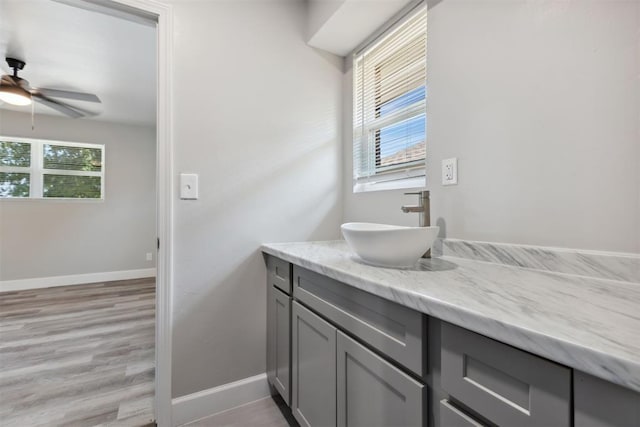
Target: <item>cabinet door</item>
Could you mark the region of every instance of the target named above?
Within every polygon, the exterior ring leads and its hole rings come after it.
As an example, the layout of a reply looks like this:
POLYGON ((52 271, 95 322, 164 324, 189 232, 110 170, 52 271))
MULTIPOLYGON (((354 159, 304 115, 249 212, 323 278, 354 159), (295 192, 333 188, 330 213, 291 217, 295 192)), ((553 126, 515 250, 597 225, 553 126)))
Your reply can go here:
POLYGON ((267 360, 268 364, 267 371, 269 381, 282 397, 288 406, 291 402, 290 397, 291 386, 290 377, 290 355, 291 349, 290 345, 291 341, 290 331, 291 319, 291 300, 289 296, 273 286, 269 286, 268 289, 268 356, 267 360))
POLYGON ((292 413, 301 426, 336 426, 336 329, 328 323, 299 304, 294 300, 292 314, 292 367, 293 371, 292 398, 292 413))
POLYGON ((409 426, 414 427, 425 426, 427 418, 423 412, 426 395, 426 387, 338 330, 337 337, 337 426, 343 427, 409 426))

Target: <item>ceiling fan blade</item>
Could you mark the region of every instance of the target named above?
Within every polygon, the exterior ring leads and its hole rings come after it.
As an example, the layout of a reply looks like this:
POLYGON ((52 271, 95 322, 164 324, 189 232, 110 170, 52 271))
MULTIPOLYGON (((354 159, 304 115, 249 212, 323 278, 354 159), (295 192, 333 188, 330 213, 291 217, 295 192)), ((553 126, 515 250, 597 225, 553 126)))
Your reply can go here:
POLYGON ((62 113, 73 118, 77 118, 84 117, 85 114, 77 110, 66 105, 48 98, 42 95, 38 94, 32 94, 32 98, 33 100, 62 113))
POLYGON ((101 103, 101 100, 94 94, 78 92, 63 90, 44 88, 34 88, 33 91, 38 94, 48 97, 71 99, 89 102, 101 103))

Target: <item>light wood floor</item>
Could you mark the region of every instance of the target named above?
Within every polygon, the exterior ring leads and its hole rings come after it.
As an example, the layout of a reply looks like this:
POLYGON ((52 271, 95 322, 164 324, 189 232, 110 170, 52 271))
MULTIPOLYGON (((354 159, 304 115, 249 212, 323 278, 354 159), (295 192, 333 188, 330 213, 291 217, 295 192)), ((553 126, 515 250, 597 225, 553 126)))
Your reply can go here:
POLYGON ((154 386, 155 316, 155 280, 151 278, 115 282, 0 293, 0 426, 5 427, 58 426, 142 426, 152 421, 152 402, 154 386))
POLYGON ((185 425, 184 427, 291 427, 289 426, 298 427, 298 423, 293 418, 290 413, 284 412, 287 416, 283 415, 282 407, 286 405, 282 399, 269 397, 240 406, 185 425))

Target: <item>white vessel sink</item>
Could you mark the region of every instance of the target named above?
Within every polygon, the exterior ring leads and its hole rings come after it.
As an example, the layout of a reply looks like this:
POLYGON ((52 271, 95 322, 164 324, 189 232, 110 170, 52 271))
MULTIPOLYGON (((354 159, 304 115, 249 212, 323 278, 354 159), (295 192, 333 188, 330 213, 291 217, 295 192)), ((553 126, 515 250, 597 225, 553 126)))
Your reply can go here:
POLYGON ((432 245, 439 231, 439 227, 435 226, 427 227, 409 227, 369 223, 354 223, 342 224, 341 229, 343 236, 351 248, 361 259, 370 264, 383 267, 409 267, 414 265, 418 260, 432 245))

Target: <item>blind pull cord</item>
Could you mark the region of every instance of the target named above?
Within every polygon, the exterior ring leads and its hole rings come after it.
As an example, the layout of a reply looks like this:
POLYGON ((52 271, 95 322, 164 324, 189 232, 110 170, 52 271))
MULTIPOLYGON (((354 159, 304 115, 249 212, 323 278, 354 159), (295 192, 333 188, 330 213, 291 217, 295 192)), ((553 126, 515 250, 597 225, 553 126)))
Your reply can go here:
POLYGON ((31 105, 31 123, 32 131, 36 130, 35 129, 35 104, 32 100, 31 105))

